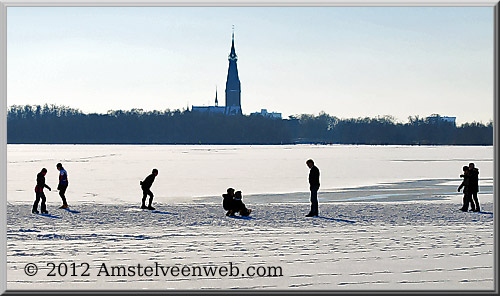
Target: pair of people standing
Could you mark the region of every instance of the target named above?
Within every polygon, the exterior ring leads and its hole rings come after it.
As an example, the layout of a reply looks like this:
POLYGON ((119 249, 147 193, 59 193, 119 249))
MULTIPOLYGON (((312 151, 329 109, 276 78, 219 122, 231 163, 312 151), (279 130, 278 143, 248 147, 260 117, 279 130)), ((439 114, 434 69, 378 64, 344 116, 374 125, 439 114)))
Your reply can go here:
MULTIPOLYGON (((48 211, 46 209, 46 199, 45 195, 43 191, 45 187, 51 192, 51 188, 45 183, 45 177, 47 172, 47 168, 43 168, 37 175, 37 184, 35 187, 35 191, 36 195, 34 205, 33 203, 32 213, 38 213, 38 203, 41 201, 40 209, 42 214, 48 214, 48 211)), ((63 167, 61 163, 57 163, 56 167, 59 171, 59 180, 57 189, 59 190, 59 194, 62 200, 63 204, 59 209, 67 209, 68 207, 67 201, 65 195, 66 190, 69 184, 67 172, 63 167)))
POLYGON ((470 163, 469 166, 463 166, 463 174, 459 176, 464 179, 461 184, 458 188, 459 193, 463 187, 464 196, 463 199, 463 206, 459 209, 462 211, 467 212, 469 207, 469 202, 471 206, 471 211, 480 212, 480 207, 477 195, 479 191, 478 181, 479 171, 475 166, 474 163, 470 163))

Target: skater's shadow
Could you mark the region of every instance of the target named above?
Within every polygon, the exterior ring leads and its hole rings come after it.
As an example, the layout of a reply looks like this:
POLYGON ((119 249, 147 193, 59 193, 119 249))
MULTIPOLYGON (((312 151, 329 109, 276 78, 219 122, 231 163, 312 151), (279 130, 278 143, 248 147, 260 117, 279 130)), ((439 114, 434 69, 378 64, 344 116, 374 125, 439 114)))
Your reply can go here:
POLYGON ((493 215, 493 213, 491 212, 485 212, 481 211, 477 213, 482 214, 493 215))
POLYGON ((57 219, 61 219, 61 217, 49 214, 37 214, 37 215, 49 218, 57 219))
POLYGON ((339 222, 352 223, 350 224, 356 223, 355 221, 342 219, 336 218, 338 219, 326 217, 318 217, 318 218, 326 220, 334 221, 339 222))
POLYGON ((81 213, 80 211, 72 210, 71 210, 68 208, 64 209, 64 210, 70 213, 72 213, 76 214, 81 213))
POLYGON ((154 210, 150 212, 153 213, 158 214, 173 215, 178 215, 177 213, 173 213, 162 211, 154 210))
POLYGON ((229 216, 227 217, 235 219, 248 220, 255 220, 256 218, 248 216, 229 216))

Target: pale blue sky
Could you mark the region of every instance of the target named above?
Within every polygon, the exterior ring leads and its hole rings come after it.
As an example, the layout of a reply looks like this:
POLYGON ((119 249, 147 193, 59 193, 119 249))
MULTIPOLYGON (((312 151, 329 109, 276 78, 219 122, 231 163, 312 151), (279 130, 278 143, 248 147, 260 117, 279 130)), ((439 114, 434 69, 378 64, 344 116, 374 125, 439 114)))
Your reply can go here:
POLYGON ((224 105, 224 92, 231 38, 231 26, 235 24, 235 41, 242 92, 242 110, 246 114, 265 108, 288 115, 323 111, 342 118, 384 115, 392 115, 403 122, 411 115, 427 116, 433 113, 457 117, 457 122, 486 121, 493 119, 493 7, 447 7, 318 7, 314 8, 292 7, 243 8, 233 7, 128 7, 73 8, 41 7, 8 7, 7 14, 8 105, 56 103, 78 108, 86 112, 105 112, 111 109, 141 108, 147 110, 175 109, 193 105, 212 105, 217 84, 220 102, 224 105))

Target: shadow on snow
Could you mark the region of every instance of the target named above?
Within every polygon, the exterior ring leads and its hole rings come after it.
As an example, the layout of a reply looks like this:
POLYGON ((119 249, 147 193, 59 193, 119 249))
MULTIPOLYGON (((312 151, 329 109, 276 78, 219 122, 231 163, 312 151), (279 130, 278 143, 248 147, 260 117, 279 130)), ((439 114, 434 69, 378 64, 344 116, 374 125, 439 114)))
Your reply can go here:
POLYGON ((255 220, 256 218, 249 216, 229 216, 227 217, 235 219, 250 220, 255 220))
POLYGON ((38 216, 42 216, 55 219, 61 219, 61 217, 49 214, 37 214, 38 216))
POLYGON ((326 217, 318 217, 318 218, 326 220, 334 221, 338 222, 342 222, 351 223, 351 224, 356 223, 355 221, 342 219, 338 219, 326 217))
POLYGON ((72 213, 76 214, 81 213, 80 211, 72 210, 68 208, 64 209, 62 209, 70 213, 72 213))
POLYGON ((152 211, 151 212, 151 213, 162 214, 174 215, 178 215, 177 213, 173 213, 162 211, 154 210, 152 211))

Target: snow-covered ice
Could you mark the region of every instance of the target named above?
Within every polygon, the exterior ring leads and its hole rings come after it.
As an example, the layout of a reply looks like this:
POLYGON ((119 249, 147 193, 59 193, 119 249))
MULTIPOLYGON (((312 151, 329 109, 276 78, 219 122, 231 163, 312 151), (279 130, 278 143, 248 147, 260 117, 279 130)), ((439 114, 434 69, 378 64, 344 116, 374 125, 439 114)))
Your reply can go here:
POLYGON ((226 217, 219 204, 207 204, 157 205, 157 211, 138 210, 136 205, 82 204, 71 208, 79 213, 55 209, 57 205, 49 205, 51 217, 30 214, 30 204, 8 204, 8 289, 203 289, 207 288, 230 289, 274 288, 279 289, 406 289, 493 290, 493 203, 483 203, 482 213, 465 213, 458 211, 459 204, 453 203, 426 202, 380 203, 367 202, 363 203, 332 203, 320 205, 320 218, 305 218, 308 204, 248 204, 255 210, 249 219, 226 217), (243 270, 249 266, 281 266, 283 277, 223 277, 219 276, 197 277, 190 276, 144 277, 111 277, 97 276, 101 264, 105 263, 109 266, 154 265, 155 262, 168 266, 228 266, 230 262, 243 270), (66 263, 90 263, 89 277, 47 277, 49 261, 55 264, 66 263), (24 275, 24 265, 35 262, 40 268, 38 275, 31 277, 24 275))
POLYGON ((492 147, 257 146, 150 146, 8 145, 7 248, 7 289, 286 289, 375 290, 492 290, 494 286, 494 217, 492 147), (144 266, 218 266, 236 265, 242 272, 249 266, 281 267, 283 277, 223 276, 97 276, 100 266, 135 266, 139 263, 144 266), (47 183, 56 188, 55 163, 62 161, 69 173, 70 184, 67 195, 71 210, 58 209, 60 200, 56 192, 47 192, 49 216, 31 214, 36 173, 43 167, 48 167, 47 183), (460 212, 462 194, 456 192, 461 166, 473 160, 480 169, 480 190, 481 213, 460 212), (314 158, 321 170, 320 218, 305 218, 309 209, 306 158, 314 158), (227 218, 221 206, 221 194, 230 186, 243 191, 244 201, 253 211, 250 218, 227 218), (148 174, 153 166, 161 172, 153 186, 156 211, 139 210, 141 194, 138 182, 148 174), (51 270, 47 263, 70 268, 66 276, 46 276, 51 270), (71 263, 75 263, 77 276, 84 272, 80 264, 89 263, 88 277, 71 276, 71 263), (33 262, 40 268, 35 276, 26 276, 24 267, 33 262))

